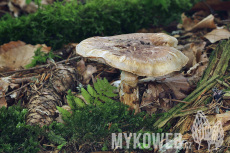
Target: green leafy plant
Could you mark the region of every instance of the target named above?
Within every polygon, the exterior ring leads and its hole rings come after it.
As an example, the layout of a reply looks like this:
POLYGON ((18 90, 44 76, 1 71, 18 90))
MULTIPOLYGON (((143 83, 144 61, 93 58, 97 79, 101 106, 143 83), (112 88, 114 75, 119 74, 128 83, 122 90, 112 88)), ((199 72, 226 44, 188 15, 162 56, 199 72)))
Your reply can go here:
POLYGON ((182 12, 189 9, 196 0, 141 0, 89 0, 84 5, 73 0, 69 2, 56 2, 52 5, 44 6, 35 13, 27 16, 22 16, 18 18, 13 18, 9 15, 7 15, 0 20, 0 45, 15 40, 20 40, 32 44, 45 44, 52 47, 54 50, 61 47, 65 44, 72 42, 78 42, 86 38, 97 35, 111 35, 135 32, 141 28, 148 27, 151 25, 158 25, 167 24, 175 20, 179 20, 182 12))
POLYGON ((94 148, 98 148, 100 150, 110 150, 111 142, 111 133, 126 132, 134 133, 139 131, 144 128, 151 131, 156 131, 151 127, 157 116, 149 116, 144 112, 134 115, 134 112, 128 110, 128 106, 113 100, 113 98, 118 95, 112 93, 116 87, 111 86, 106 79, 102 80, 98 80, 94 83, 93 87, 88 85, 86 91, 83 87, 81 90, 82 95, 87 102, 87 105, 81 100, 80 105, 77 97, 75 97, 69 90, 67 97, 68 103, 71 108, 71 111, 64 110, 60 107, 57 107, 60 112, 61 112, 64 124, 54 123, 50 126, 49 130, 53 131, 54 135, 59 135, 63 138, 65 138, 64 145, 61 145, 64 143, 57 143, 59 146, 69 148, 71 144, 77 146, 82 146, 82 149, 87 152, 84 148, 84 144, 87 144, 91 146, 90 149, 94 148))
POLYGON ((33 57, 33 58, 30 64, 29 64, 24 67, 29 68, 37 66, 35 65, 43 64, 47 62, 47 59, 49 59, 53 60, 55 58, 60 58, 59 56, 55 55, 54 54, 51 50, 49 53, 45 53, 41 51, 41 47, 39 48, 34 52, 35 54, 33 57))
POLYGON ((92 104, 93 103, 100 105, 101 103, 101 101, 108 102, 112 102, 113 100, 109 98, 114 97, 118 96, 116 95, 118 94, 114 94, 114 89, 115 91, 116 87, 110 85, 110 84, 105 77, 103 80, 96 79, 98 80, 94 84, 92 88, 89 84, 87 87, 87 91, 83 88, 82 87, 81 92, 83 96, 83 98, 84 96, 87 102, 92 104))
POLYGON ((40 128, 39 126, 31 126, 26 124, 25 117, 28 111, 17 105, 11 106, 7 108, 3 107, 0 110, 0 152, 10 153, 13 152, 39 152, 39 145, 48 144, 43 148, 49 150, 51 149, 47 145, 56 147, 57 149, 66 151, 67 152, 72 152, 80 149, 85 152, 89 152, 96 149, 97 150, 110 150, 111 142, 111 134, 121 132, 133 133, 148 131, 156 131, 152 126, 157 116, 156 115, 150 116, 143 112, 135 115, 133 111, 128 111, 128 106, 114 100, 113 100, 117 95, 113 93, 115 87, 111 86, 107 80, 103 79, 104 80, 99 80, 92 86, 87 86, 87 91, 81 87, 82 95, 87 102, 87 104, 80 99, 74 96, 70 90, 68 92, 67 99, 72 111, 67 111, 58 106, 58 109, 62 115, 64 123, 53 122, 51 125, 40 128), (39 142, 39 137, 42 137, 44 142, 39 142), (81 100, 80 105, 78 100, 81 100))
MULTIPOLYGON (((115 102, 112 98, 117 96, 118 95, 114 93, 114 89, 115 91, 116 87, 110 85, 110 84, 106 78, 103 79, 97 79, 97 82, 94 83, 92 88, 89 84, 87 87, 87 90, 83 88, 81 88, 81 93, 87 103, 87 104, 81 99, 77 97, 74 96, 71 92, 71 90, 68 91, 67 99, 68 103, 72 110, 78 107, 84 107, 87 105, 101 105, 106 102, 108 103, 111 102, 115 102)), ((56 107, 63 116, 64 118, 68 117, 67 118, 71 116, 71 113, 68 111, 58 106, 56 107)))

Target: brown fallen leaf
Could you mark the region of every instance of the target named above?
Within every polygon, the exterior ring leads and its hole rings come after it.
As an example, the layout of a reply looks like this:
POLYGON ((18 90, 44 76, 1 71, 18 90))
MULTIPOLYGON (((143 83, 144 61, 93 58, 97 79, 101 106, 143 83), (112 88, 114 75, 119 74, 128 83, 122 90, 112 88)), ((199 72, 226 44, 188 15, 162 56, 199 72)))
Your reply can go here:
POLYGON ((182 22, 182 27, 187 31, 191 30, 193 26, 195 26, 199 21, 200 20, 194 19, 192 21, 192 19, 188 17, 183 13, 181 16, 182 22))
POLYGON ((227 112, 220 114, 216 114, 216 117, 217 121, 221 121, 221 122, 223 126, 224 131, 229 131, 230 129, 230 121, 229 123, 230 119, 230 111, 227 111, 227 112))
POLYGON ((8 81, 12 78, 10 77, 3 77, 1 78, 0 79, 0 96, 1 96, 8 91, 8 88, 10 84, 10 81, 8 81))
POLYGON ((187 79, 181 74, 177 74, 173 76, 172 77, 166 78, 161 81, 157 79, 157 82, 152 82, 148 83, 147 89, 144 92, 142 97, 142 101, 140 107, 141 109, 146 111, 151 114, 158 112, 166 112, 176 104, 172 101, 175 100, 180 100, 184 99, 191 90, 192 88, 187 79))
POLYGON ((96 66, 88 65, 86 66, 84 61, 83 59, 78 62, 77 63, 77 69, 79 74, 81 74, 83 78, 82 77, 83 81, 82 79, 83 84, 88 84, 91 79, 92 79, 93 75, 93 73, 97 72, 97 70, 96 66))
POLYGON ((154 83, 149 83, 146 91, 143 93, 142 100, 140 107, 141 109, 146 111, 147 113, 152 114, 156 113, 156 112, 160 107, 159 94, 163 92, 164 90, 160 84, 158 83, 152 82, 154 83))
POLYGON ((214 43, 220 40, 225 39, 229 39, 230 35, 230 32, 226 29, 214 29, 214 30, 206 34, 204 37, 210 41, 212 43, 214 43))
POLYGON ((195 72, 195 76, 200 77, 202 76, 208 65, 209 60, 206 52, 204 52, 200 57, 200 61, 198 63, 199 65, 195 72))
POLYGON ((201 61, 201 55, 203 54, 204 48, 206 44, 206 42, 202 41, 203 42, 195 43, 190 43, 185 45, 180 49, 189 59, 189 60, 185 67, 188 69, 192 67, 201 61))
POLYGON ((86 69, 85 63, 83 59, 81 59, 81 60, 77 62, 77 70, 79 74, 85 73, 84 72, 86 69))
MULTIPOLYGON (((22 12, 29 13, 33 13, 37 11, 38 7, 38 6, 35 2, 31 1, 28 5, 26 2, 26 0, 9 0, 8 4, 9 10, 13 13, 15 17, 18 17, 22 12)), ((41 2, 39 2, 43 5, 51 4, 54 0, 41 0, 41 2)))
POLYGON ((0 108, 4 107, 3 106, 7 107, 7 103, 5 97, 1 97, 3 98, 0 98, 0 108))
POLYGON ((192 20, 192 19, 187 17, 185 14, 182 14, 181 18, 182 18, 183 27, 185 30, 186 31, 191 31, 197 29, 208 28, 212 29, 216 28, 216 26, 214 22, 214 16, 212 15, 207 16, 207 17, 200 21, 196 19, 192 20))
POLYGON ((194 43, 190 43, 185 45, 184 45, 182 49, 181 47, 181 50, 184 54, 186 56, 190 59, 189 60, 185 67, 186 68, 188 69, 195 65, 197 62, 196 61, 196 57, 195 52, 194 54, 192 47, 193 49, 194 43))
MULTIPOLYGON (((12 82, 10 80, 12 79, 10 75, 9 77, 4 77, 0 78, 0 108, 3 106, 7 107, 7 102, 4 96, 8 91, 9 87, 12 89, 18 88, 19 86, 19 84, 10 83, 12 82)), ((14 94, 13 92, 10 96, 13 98, 15 98, 17 95, 16 91, 14 94)))
POLYGON ((28 64, 30 64, 33 56, 35 55, 34 53, 39 47, 43 47, 41 49, 42 52, 43 50, 45 53, 49 52, 51 48, 48 47, 44 45, 38 45, 34 46, 29 44, 27 44, 21 41, 13 41, 6 44, 4 44, 1 46, 0 47, 0 72, 8 71, 12 70, 16 70, 22 68, 28 64))
MULTIPOLYGON (((190 43, 183 46, 181 47, 180 45, 180 49, 189 59, 189 60, 186 66, 184 67, 189 70, 186 73, 186 75, 193 77, 195 80, 199 80, 199 78, 203 75, 204 71, 206 68, 208 64, 209 58, 208 60, 207 54, 205 49, 206 43, 207 42, 201 41, 203 42, 195 43, 190 43)), ((191 77, 190 79, 192 79, 191 77)))

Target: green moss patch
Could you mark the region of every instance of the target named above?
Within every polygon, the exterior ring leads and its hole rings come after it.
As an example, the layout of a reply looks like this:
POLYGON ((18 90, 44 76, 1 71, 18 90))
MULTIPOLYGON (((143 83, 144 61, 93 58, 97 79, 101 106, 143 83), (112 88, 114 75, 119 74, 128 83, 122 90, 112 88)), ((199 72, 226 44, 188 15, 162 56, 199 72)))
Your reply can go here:
POLYGON ((90 0, 85 4, 80 4, 75 1, 65 3, 63 2, 56 2, 52 5, 44 6, 44 9, 39 9, 36 13, 17 18, 13 18, 9 15, 2 18, 0 22, 0 45, 14 40, 20 40, 31 44, 44 43, 49 46, 52 46, 54 50, 63 46, 61 45, 73 42, 78 42, 89 37, 99 35, 112 35, 124 33, 130 33, 135 32, 139 29, 151 25, 158 25, 167 24, 172 21, 180 19, 180 14, 191 7, 194 2, 193 0, 160 0, 158 1, 148 0, 90 0))

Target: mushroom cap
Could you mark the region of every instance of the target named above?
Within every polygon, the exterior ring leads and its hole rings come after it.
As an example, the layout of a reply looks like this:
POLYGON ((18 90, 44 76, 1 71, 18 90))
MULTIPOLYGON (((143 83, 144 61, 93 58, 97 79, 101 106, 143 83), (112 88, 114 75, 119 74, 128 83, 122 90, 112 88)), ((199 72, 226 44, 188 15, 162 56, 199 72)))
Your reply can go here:
POLYGON ((165 75, 171 73, 175 71, 179 71, 182 67, 186 65, 189 59, 180 51, 172 47, 177 47, 177 39, 173 37, 163 33, 135 33, 133 34, 127 34, 108 37, 92 37, 82 41, 76 47, 76 52, 80 55, 102 63, 106 64, 124 71, 130 72, 139 76, 151 76, 156 77, 165 75))

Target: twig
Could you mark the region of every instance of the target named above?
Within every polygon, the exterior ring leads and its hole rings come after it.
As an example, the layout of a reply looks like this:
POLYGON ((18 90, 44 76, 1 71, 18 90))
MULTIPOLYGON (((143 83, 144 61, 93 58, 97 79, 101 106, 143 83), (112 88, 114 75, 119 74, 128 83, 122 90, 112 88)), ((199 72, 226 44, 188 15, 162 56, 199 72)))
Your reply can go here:
POLYGON ((218 79, 216 79, 217 82, 222 85, 228 88, 230 88, 230 86, 225 82, 218 79))
MULTIPOLYGON (((2 73, 0 73, 0 75, 5 75, 14 73, 18 72, 22 72, 34 70, 39 69, 50 66, 50 64, 45 64, 47 65, 42 65, 40 66, 27 69, 18 70, 2 73)), ((55 63, 58 64, 65 63, 67 61, 75 60, 80 58, 80 56, 76 56, 78 57, 74 57, 70 59, 64 60, 57 62, 55 63)))
POLYGON ((202 106, 200 107, 196 107, 183 110, 179 111, 182 112, 187 112, 188 111, 200 109, 205 107, 206 106, 202 106))
POLYGON ((31 83, 28 83, 15 90, 8 93, 4 95, 1 95, 0 98, 8 96, 15 92, 16 92, 22 89, 23 88, 24 88, 30 84, 31 83))
POLYGON ((179 123, 178 122, 176 126, 178 127, 185 121, 188 116, 186 115, 190 115, 196 113, 197 113, 198 110, 206 111, 210 109, 209 108, 202 106, 204 107, 197 107, 189 110, 188 108, 187 110, 182 112, 182 111, 174 116, 174 118, 179 117, 185 117, 183 118, 182 118, 178 121, 179 123))
POLYGON ((9 81, 16 84, 18 84, 31 81, 31 80, 36 78, 37 80, 39 76, 33 76, 31 77, 17 78, 13 78, 9 81))
POLYGON ((191 102, 181 101, 183 100, 171 99, 166 99, 169 100, 176 102, 184 103, 189 104, 191 102))

